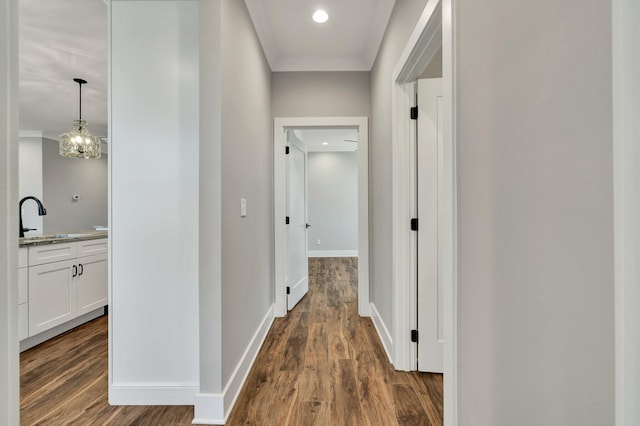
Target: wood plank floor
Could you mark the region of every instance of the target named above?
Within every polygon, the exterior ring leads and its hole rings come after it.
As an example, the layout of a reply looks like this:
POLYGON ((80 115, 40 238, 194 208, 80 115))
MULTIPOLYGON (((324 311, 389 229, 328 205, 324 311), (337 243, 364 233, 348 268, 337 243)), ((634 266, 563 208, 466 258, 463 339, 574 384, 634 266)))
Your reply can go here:
POLYGON ((357 311, 357 258, 311 258, 309 262, 309 292, 286 318, 276 318, 229 418, 228 425, 441 425, 443 421, 443 391, 442 374, 396 372, 389 362, 370 318, 359 318, 357 311))
MULTIPOLYGON (((396 372, 389 363, 370 319, 357 317, 357 258, 311 258, 309 264, 309 294, 284 318, 276 318, 226 425, 442 425, 442 375, 396 372)), ((107 402, 107 317, 102 317, 21 354, 21 425, 190 425, 193 418, 193 407, 175 406, 109 406, 107 402)))

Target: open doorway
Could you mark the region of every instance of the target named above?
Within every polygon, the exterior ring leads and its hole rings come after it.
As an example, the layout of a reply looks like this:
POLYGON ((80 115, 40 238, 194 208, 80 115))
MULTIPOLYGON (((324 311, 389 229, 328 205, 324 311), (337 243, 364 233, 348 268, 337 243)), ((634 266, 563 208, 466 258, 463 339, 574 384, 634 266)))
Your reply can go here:
POLYGON ((336 265, 346 262, 349 267, 357 266, 358 248, 358 130, 354 128, 296 128, 286 129, 286 200, 286 263, 287 309, 291 310, 305 295, 309 287, 309 263, 315 266, 329 262, 336 265))
MULTIPOLYGON (((275 272, 276 316, 285 316, 290 295, 298 299, 305 286, 293 291, 292 287, 304 282, 309 250, 316 256, 341 256, 358 254, 358 311, 361 316, 369 316, 368 243, 368 137, 367 118, 359 117, 323 118, 276 118, 274 129, 274 168, 275 272), (320 164, 328 159, 329 150, 346 154, 342 157, 350 157, 351 163, 357 167, 355 189, 355 202, 352 206, 356 217, 345 226, 352 229, 350 235, 345 235, 343 226, 337 226, 340 213, 325 214, 320 211, 318 217, 323 219, 314 226, 308 218, 308 161, 311 154, 314 168, 313 180, 326 172, 320 164), (304 268, 295 268, 297 276, 289 276, 292 262, 302 264, 304 268), (290 180, 296 170, 298 182, 293 184, 290 180), (299 193, 292 198, 290 188, 295 188, 299 193), (292 218, 293 210, 304 217, 292 218), (293 242, 299 247, 290 252, 293 242), (297 199, 298 207, 289 203, 297 199), (293 161, 294 157, 299 158, 297 166, 293 161), (304 185, 300 184, 299 179, 305 179, 304 185), (296 229, 300 235, 293 238, 296 229), (303 172, 300 176, 301 165, 303 172)), ((336 196, 335 192, 321 196, 316 208, 321 210, 331 202, 327 197, 336 196)), ((333 155, 334 163, 339 155, 333 155)))

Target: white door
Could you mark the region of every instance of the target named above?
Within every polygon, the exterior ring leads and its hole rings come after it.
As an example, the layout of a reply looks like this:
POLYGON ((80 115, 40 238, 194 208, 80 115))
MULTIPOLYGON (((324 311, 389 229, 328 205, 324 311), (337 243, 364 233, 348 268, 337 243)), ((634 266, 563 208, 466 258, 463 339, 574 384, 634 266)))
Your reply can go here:
POLYGON ((441 196, 442 148, 442 123, 443 111, 442 78, 418 80, 418 134, 417 153, 418 163, 417 172, 419 229, 418 234, 418 328, 419 334, 418 345, 418 371, 443 373, 443 293, 438 268, 438 251, 439 243, 438 232, 439 200, 441 196))
POLYGON ((287 288, 287 307, 290 311, 302 298, 308 291, 308 260, 306 196, 306 153, 303 146, 291 142, 287 159, 287 216, 290 223, 286 226, 287 234, 287 239, 286 243, 287 249, 286 284, 287 288))

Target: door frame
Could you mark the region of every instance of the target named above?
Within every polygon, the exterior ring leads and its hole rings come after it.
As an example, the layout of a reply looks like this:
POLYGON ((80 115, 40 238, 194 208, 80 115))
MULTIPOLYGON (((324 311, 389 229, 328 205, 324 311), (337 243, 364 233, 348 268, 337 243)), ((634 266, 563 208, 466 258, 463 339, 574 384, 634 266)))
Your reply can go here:
POLYGON ((415 125, 408 117, 408 107, 413 106, 415 89, 413 83, 438 50, 442 46, 444 100, 442 174, 443 178, 442 215, 438 224, 438 232, 442 239, 438 251, 438 266, 444 292, 443 321, 444 340, 444 425, 456 425, 458 417, 458 399, 457 304, 457 201, 456 178, 456 134, 455 41, 454 37, 455 23, 454 0, 429 0, 426 5, 394 69, 391 82, 392 100, 392 129, 393 253, 392 263, 394 328, 392 356, 395 368, 399 370, 417 370, 415 343, 410 343, 409 332, 417 324, 416 263, 416 234, 410 230, 409 221, 416 212, 415 177, 416 173, 415 138, 415 125))
POLYGON ((283 317, 287 314, 285 273, 286 269, 286 231, 285 227, 286 203, 285 150, 286 141, 285 130, 289 128, 320 127, 332 128, 341 127, 357 128, 359 133, 358 151, 358 311, 360 316, 370 317, 369 278, 369 229, 368 196, 369 187, 368 180, 368 117, 275 117, 274 122, 274 266, 274 276, 275 296, 274 313, 275 317, 283 317))

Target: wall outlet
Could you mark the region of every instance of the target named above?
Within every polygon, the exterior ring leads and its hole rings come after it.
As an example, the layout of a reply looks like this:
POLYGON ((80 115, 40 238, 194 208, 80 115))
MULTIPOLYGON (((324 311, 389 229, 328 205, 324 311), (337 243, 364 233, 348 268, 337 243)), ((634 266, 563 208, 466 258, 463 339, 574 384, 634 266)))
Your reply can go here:
POLYGON ((321 244, 321 240, 319 239, 316 240, 316 245, 320 245, 321 244))

